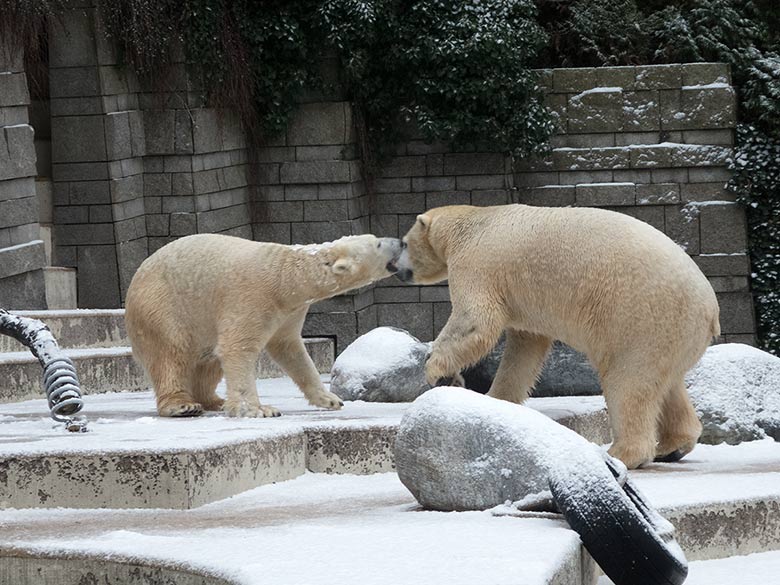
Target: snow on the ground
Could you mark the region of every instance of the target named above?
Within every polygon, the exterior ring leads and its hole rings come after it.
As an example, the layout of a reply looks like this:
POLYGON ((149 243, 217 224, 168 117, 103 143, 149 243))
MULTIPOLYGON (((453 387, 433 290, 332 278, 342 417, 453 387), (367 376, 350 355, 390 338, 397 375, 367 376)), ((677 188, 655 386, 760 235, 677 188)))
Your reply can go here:
POLYGON ((579 553, 579 539, 562 521, 556 519, 499 517, 487 512, 445 513, 420 511, 395 474, 364 476, 335 476, 308 474, 294 480, 260 487, 240 495, 190 511, 25 510, 0 512, 5 536, 17 534, 13 545, 26 550, 53 553, 85 553, 124 559, 175 560, 176 564, 223 575, 245 585, 358 583, 366 585, 442 583, 472 585, 487 578, 491 584, 545 584, 566 558, 579 553), (67 530, 68 538, 59 537, 50 530, 67 530))
MULTIPOLYGON (((406 405, 374 404, 359 402, 346 403, 340 411, 330 411, 311 406, 289 378, 258 379, 257 386, 261 403, 277 406, 284 416, 277 418, 232 418, 216 412, 193 418, 164 418, 157 415, 153 392, 117 393, 84 396, 85 406, 81 413, 88 418, 88 433, 66 433, 62 425, 50 420, 45 399, 0 405, 0 456, 66 453, 76 451, 82 453, 137 452, 143 451, 168 452, 181 451, 183 444, 189 449, 207 448, 216 444, 230 444, 261 438, 302 432, 304 426, 315 427, 326 423, 330 425, 347 424, 352 427, 368 424, 397 424, 406 405)), ((224 397, 224 381, 216 391, 224 397)))
MULTIPOLYGON (((0 545, 50 553, 84 553, 121 559, 159 560, 229 577, 242 585, 344 582, 364 585, 405 583, 545 583, 567 556, 578 553, 579 539, 560 519, 501 515, 500 511, 447 513, 421 511, 394 473, 368 476, 338 476, 308 473, 296 479, 264 486, 191 510, 90 510, 60 509, 0 510, 0 545)), ((90 419, 90 434, 71 435, 50 420, 44 399, 0 406, 0 456, 69 451, 148 450, 180 449, 183 441, 203 446, 287 432, 320 425, 397 424, 408 404, 347 403, 342 411, 324 411, 310 407, 289 379, 259 380, 260 400, 279 407, 285 416, 277 419, 232 419, 217 413, 194 419, 163 419, 156 416, 153 395, 149 392, 87 396, 85 413, 90 419)), ((681 462, 651 465, 631 474, 654 505, 664 508, 755 497, 780 497, 780 443, 766 439, 737 445, 700 445, 681 462)), ((718 561, 693 563, 688 584, 771 583, 780 568, 780 552, 718 561)), ((551 415, 583 414, 604 408, 601 396, 531 399, 528 405, 551 415)))
MULTIPOLYGON (((723 559, 691 562, 689 566, 689 573, 684 585, 768 585, 776 582, 780 573, 780 551, 773 551, 742 556, 736 556, 723 559)), ((612 581, 603 575, 598 581, 598 585, 613 585, 612 581)))
MULTIPOLYGON (((110 393, 84 396, 85 407, 80 414, 88 419, 88 433, 68 433, 50 418, 46 400, 42 399, 0 405, 0 457, 67 453, 75 451, 83 453, 130 452, 178 452, 184 444, 191 450, 301 432, 306 428, 397 425, 409 403, 371 403, 360 401, 346 402, 342 410, 331 411, 311 406, 289 378, 258 379, 257 386, 260 402, 279 408, 283 416, 276 418, 232 418, 220 413, 211 412, 195 418, 162 418, 157 415, 153 392, 110 393)), ((597 411, 605 408, 602 397, 529 399, 527 405, 554 418, 597 411)), ((217 389, 218 394, 225 396, 224 381, 217 389)), ((323 375, 323 382, 328 385, 329 376, 323 375)))
POLYGON ((780 497, 780 443, 770 439, 747 442, 734 446, 724 445, 699 445, 681 461, 672 463, 654 463, 631 473, 639 487, 654 505, 660 508, 668 508, 696 504, 706 504, 765 497, 780 497))

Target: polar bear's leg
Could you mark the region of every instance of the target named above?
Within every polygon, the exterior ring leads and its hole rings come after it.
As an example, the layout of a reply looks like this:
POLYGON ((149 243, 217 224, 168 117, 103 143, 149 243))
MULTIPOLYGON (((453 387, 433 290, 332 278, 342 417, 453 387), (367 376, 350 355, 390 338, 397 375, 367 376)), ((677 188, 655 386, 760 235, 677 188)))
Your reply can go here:
POLYGON ((666 385, 660 384, 652 377, 658 373, 628 362, 616 362, 607 374, 602 377, 602 386, 613 436, 613 443, 609 450, 611 455, 620 459, 630 470, 654 459, 656 452, 656 432, 666 385))
POLYGON ((311 358, 306 350, 302 339, 299 337, 290 339, 273 339, 266 348, 271 357, 293 381, 301 390, 311 405, 330 409, 339 409, 344 405, 339 397, 325 389, 318 372, 311 358))
POLYGON ((431 354, 426 364, 426 381, 434 387, 440 379, 457 379, 464 368, 474 364, 487 354, 497 343, 506 321, 495 308, 495 302, 488 298, 483 301, 473 296, 468 302, 459 303, 453 297, 453 310, 446 324, 434 342, 431 354))
POLYGON ((191 377, 191 367, 184 356, 172 351, 162 351, 152 360, 147 360, 149 374, 152 382, 156 397, 158 413, 162 416, 169 417, 196 416, 202 414, 203 406, 193 398, 188 387, 191 377))
POLYGON ((665 398, 659 421, 658 432, 658 445, 656 451, 656 459, 678 460, 694 449, 702 430, 702 426, 697 416, 686 389, 683 379, 673 384, 665 398))
POLYGON ((224 400, 215 394, 215 390, 222 377, 222 368, 218 359, 214 357, 211 359, 200 362, 196 365, 192 380, 192 392, 194 399, 201 403, 204 409, 210 411, 218 411, 222 409, 224 400))
POLYGON ((339 397, 325 389, 315 365, 305 348, 301 334, 303 324, 307 311, 305 310, 289 318, 279 329, 265 348, 270 356, 294 382, 304 394, 310 404, 329 409, 340 409, 344 404, 339 397))
POLYGON ((243 416, 250 417, 271 417, 280 416, 278 409, 270 406, 261 405, 258 398, 256 387, 256 372, 258 352, 250 351, 232 351, 228 353, 223 353, 221 357, 222 367, 225 375, 227 390, 227 396, 222 409, 230 416, 239 417, 243 416))
POLYGON ((497 398, 521 404, 527 398, 541 371, 546 357, 552 344, 552 339, 539 335, 507 328, 506 333, 506 342, 503 356, 488 395, 497 398))

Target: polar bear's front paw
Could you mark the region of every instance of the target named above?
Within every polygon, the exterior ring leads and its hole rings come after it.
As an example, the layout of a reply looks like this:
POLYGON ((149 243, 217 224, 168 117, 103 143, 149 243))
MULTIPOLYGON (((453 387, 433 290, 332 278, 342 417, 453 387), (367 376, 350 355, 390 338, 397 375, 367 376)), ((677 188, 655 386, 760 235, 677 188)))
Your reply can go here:
POLYGON ((438 379, 434 385, 435 386, 441 386, 456 387, 465 388, 465 380, 461 374, 454 374, 456 375, 443 377, 438 379))
POLYGON ((322 391, 309 398, 309 403, 316 406, 333 410, 337 410, 343 408, 343 401, 336 395, 327 391, 322 391))
POLYGON ((429 359, 425 369, 426 382, 432 387, 443 386, 450 386, 465 387, 465 381, 463 377, 459 372, 451 373, 442 367, 438 366, 434 360, 429 359))

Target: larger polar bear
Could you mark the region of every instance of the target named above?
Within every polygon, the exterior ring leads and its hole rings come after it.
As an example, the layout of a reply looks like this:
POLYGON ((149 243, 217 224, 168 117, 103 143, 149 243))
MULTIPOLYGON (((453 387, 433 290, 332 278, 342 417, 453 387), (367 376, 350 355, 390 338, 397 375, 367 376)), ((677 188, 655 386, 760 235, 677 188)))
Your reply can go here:
POLYGON ((163 416, 189 416, 223 408, 231 416, 279 416, 279 410, 259 403, 255 383, 257 358, 263 349, 290 376, 312 405, 333 409, 342 407, 339 398, 326 390, 301 338, 302 325, 311 303, 370 283, 393 274, 401 249, 401 240, 368 235, 352 236, 323 244, 295 246, 256 242, 217 234, 199 234, 178 239, 146 258, 134 276, 127 293, 125 320, 134 355, 149 374, 156 394, 158 413, 163 416), (224 372, 228 396, 224 402, 214 391, 224 372))
POLYGON ((521 404, 527 397, 553 341, 560 340, 587 355, 599 373, 614 438, 610 452, 632 469, 654 459, 677 460, 693 449, 702 428, 686 392, 684 377, 719 332, 719 308, 712 287, 693 261, 671 239, 645 223, 615 212, 588 208, 551 208, 512 205, 491 207, 453 206, 437 208, 420 215, 404 239, 407 247, 399 261, 399 278, 429 285, 448 278, 453 312, 436 340, 425 370, 428 383, 457 376, 463 368, 475 363, 494 346, 502 332, 506 332, 506 350, 488 395, 521 404))

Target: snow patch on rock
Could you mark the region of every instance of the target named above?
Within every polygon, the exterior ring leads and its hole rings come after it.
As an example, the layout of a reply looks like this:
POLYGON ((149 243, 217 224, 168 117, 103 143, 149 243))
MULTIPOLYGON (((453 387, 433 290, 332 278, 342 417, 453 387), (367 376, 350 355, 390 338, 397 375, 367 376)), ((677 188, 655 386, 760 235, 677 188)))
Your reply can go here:
POLYGON ((373 402, 411 402, 431 387, 425 382, 424 367, 432 346, 427 343, 423 343, 405 331, 390 327, 379 327, 359 337, 342 352, 334 362, 331 375, 331 391, 344 400, 361 400, 373 402))
POLYGON ((780 358, 747 345, 739 344, 723 344, 710 347, 698 363, 686 376, 689 394, 704 427, 700 442, 714 444, 725 442, 730 444, 772 437, 776 440, 780 439, 780 358))

